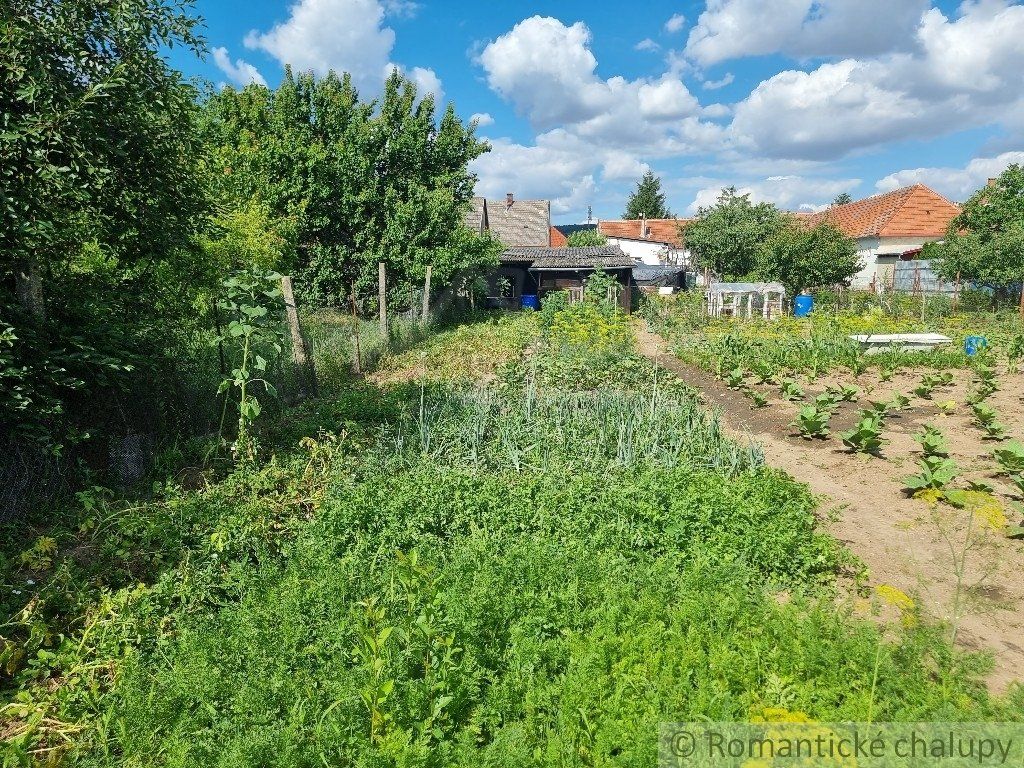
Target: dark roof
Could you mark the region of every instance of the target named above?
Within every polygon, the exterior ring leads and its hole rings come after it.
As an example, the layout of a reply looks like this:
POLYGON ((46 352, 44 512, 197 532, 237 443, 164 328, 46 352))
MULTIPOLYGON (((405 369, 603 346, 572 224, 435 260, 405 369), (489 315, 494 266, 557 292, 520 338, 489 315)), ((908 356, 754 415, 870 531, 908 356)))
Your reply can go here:
POLYGON ((649 265, 637 264, 633 270, 633 278, 638 282, 653 283, 671 280, 675 278, 686 271, 684 267, 661 265, 649 265))
POLYGON ((487 200, 487 223, 492 234, 501 242, 509 247, 522 246, 548 246, 550 242, 550 203, 546 200, 514 200, 510 206, 506 200, 487 200))
POLYGON ((517 247, 509 248, 499 257, 502 263, 529 263, 533 269, 618 269, 633 268, 634 262, 618 246, 614 246, 603 246, 557 248, 543 247, 517 247))
POLYGON ((590 231, 597 230, 598 226, 597 224, 563 224, 559 225, 554 225, 554 228, 558 230, 561 234, 567 238, 574 233, 582 231, 590 231))

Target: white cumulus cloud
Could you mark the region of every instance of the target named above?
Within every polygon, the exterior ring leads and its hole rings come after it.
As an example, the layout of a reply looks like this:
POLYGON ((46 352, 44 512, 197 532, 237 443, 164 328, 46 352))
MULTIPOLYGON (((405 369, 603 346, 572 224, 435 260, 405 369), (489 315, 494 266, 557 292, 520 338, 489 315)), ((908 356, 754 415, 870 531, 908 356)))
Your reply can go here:
POLYGON ((780 175, 737 183, 725 181, 718 183, 707 183, 697 191, 687 210, 688 215, 695 214, 700 208, 714 205, 725 186, 735 185, 739 194, 749 194, 753 202, 771 202, 783 210, 794 211, 821 211, 840 193, 849 191, 861 183, 859 179, 837 179, 815 178, 793 175, 780 175))
POLYGON ((876 187, 879 192, 885 192, 918 183, 923 183, 954 201, 963 201, 986 183, 988 179, 998 176, 1011 164, 1024 165, 1024 151, 1011 151, 992 157, 972 159, 964 168, 942 167, 926 167, 902 170, 889 175, 877 182, 876 187))
POLYGON ((734 58, 780 53, 800 58, 812 56, 829 56, 833 57, 875 55, 893 50, 905 44, 929 4, 927 0, 775 0, 768 6, 761 0, 710 0, 687 37, 686 54, 701 64, 706 65, 734 58))
POLYGON ((962 5, 958 17, 951 19, 934 9, 923 15, 910 50, 872 58, 827 62, 810 71, 785 70, 759 84, 749 96, 736 107, 732 133, 737 146, 770 157, 828 160, 858 150, 902 139, 922 139, 980 125, 1000 124, 1018 114, 1024 99, 1020 73, 1024 67, 1024 6, 1010 5, 1000 0, 984 0, 962 5))
POLYGON ((677 13, 670 17, 666 22, 664 26, 667 33, 677 33, 681 31, 685 25, 686 21, 686 17, 682 14, 677 13))
POLYGON ((225 47, 214 47, 211 52, 216 65, 228 78, 234 84, 241 87, 254 83, 265 86, 267 82, 255 66, 241 59, 231 60, 228 51, 225 47))
POLYGON ((298 0, 289 8, 289 17, 266 31, 253 30, 245 37, 245 45, 250 49, 266 51, 283 65, 290 65, 300 71, 311 70, 321 75, 331 70, 350 73, 356 86, 372 94, 377 93, 385 77, 396 67, 405 73, 424 91, 441 96, 441 82, 433 70, 415 67, 408 71, 390 60, 395 41, 395 31, 384 24, 387 15, 408 16, 416 10, 416 4, 400 0, 298 0))

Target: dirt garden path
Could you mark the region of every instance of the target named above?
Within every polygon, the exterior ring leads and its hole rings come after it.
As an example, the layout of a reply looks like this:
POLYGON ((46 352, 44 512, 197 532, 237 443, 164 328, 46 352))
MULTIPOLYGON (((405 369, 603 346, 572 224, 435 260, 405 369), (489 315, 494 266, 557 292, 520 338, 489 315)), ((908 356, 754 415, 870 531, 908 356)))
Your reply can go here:
MULTIPOLYGON (((928 613, 948 621, 953 609, 956 581, 950 547, 941 534, 929 503, 904 497, 901 478, 915 472, 919 446, 911 438, 923 422, 935 423, 946 435, 951 454, 967 479, 986 481, 1008 496, 1010 491, 996 479, 990 455, 993 443, 982 443, 962 404, 952 416, 943 416, 935 406, 915 398, 913 406, 885 424, 883 458, 849 454, 838 439, 804 440, 788 425, 796 416, 797 404, 782 400, 776 388, 757 388, 771 400, 767 408, 753 409, 749 398, 710 375, 677 359, 661 337, 640 328, 636 329, 640 352, 703 393, 709 405, 720 410, 724 428, 735 437, 754 440, 763 447, 767 463, 806 483, 821 500, 820 512, 826 529, 849 547, 867 566, 870 585, 890 584, 917 598, 928 613)), ((996 662, 988 683, 994 691, 1003 692, 1014 681, 1024 681, 1024 543, 991 535, 983 547, 968 554, 965 582, 968 587, 957 643, 967 649, 992 651, 996 662)), ((1011 382, 989 399, 1016 438, 1024 438, 1024 410, 1019 391, 1007 391, 1011 382)), ((853 382, 849 374, 842 380, 870 393, 869 398, 883 401, 896 392, 908 393, 921 377, 899 375, 886 384, 866 375, 853 382)), ((834 435, 852 426, 858 404, 844 403, 831 424, 834 435)), ((970 384, 966 379, 935 398, 963 403, 970 384)), ((823 378, 803 389, 810 398, 839 380, 823 378)))

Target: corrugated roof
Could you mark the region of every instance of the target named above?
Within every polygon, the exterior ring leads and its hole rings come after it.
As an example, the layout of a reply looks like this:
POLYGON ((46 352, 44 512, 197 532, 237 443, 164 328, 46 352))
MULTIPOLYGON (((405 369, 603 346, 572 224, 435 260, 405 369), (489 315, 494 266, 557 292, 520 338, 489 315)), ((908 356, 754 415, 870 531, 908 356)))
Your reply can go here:
POLYGON ((516 200, 510 205, 504 200, 487 200, 487 215, 490 231, 499 240, 508 247, 522 246, 545 247, 550 244, 550 203, 546 200, 516 200))
POLYGON ((683 241, 679 230, 690 223, 691 219, 671 218, 667 219, 645 219, 602 221, 598 222, 598 230, 607 237, 647 241, 672 245, 677 248, 683 247, 683 241), (647 233, 643 233, 642 224, 646 224, 647 233))
POLYGON ((915 185, 850 203, 829 208, 806 219, 808 224, 831 223, 851 238, 879 237, 943 237, 951 221, 960 211, 959 207, 923 184, 915 185))
POLYGON ((601 246, 566 248, 536 247, 517 247, 509 248, 499 257, 502 263, 530 263, 531 268, 544 269, 555 269, 559 268, 572 269, 617 269, 632 268, 635 262, 617 246, 601 246))

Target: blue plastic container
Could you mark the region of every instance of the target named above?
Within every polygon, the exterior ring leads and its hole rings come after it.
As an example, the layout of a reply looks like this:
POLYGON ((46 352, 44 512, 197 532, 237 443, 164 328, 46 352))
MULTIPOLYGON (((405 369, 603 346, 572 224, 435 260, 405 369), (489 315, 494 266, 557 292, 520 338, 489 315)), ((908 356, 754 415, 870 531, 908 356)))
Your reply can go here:
POLYGON ((539 297, 536 295, 522 295, 521 300, 523 310, 527 308, 539 311, 540 307, 539 297))
POLYGON ((965 353, 969 356, 974 356, 979 352, 987 347, 987 339, 982 336, 967 336, 964 341, 964 345, 965 353))
POLYGON ((797 295, 794 299, 794 316, 799 317, 806 317, 812 312, 814 304, 812 295, 797 295))

